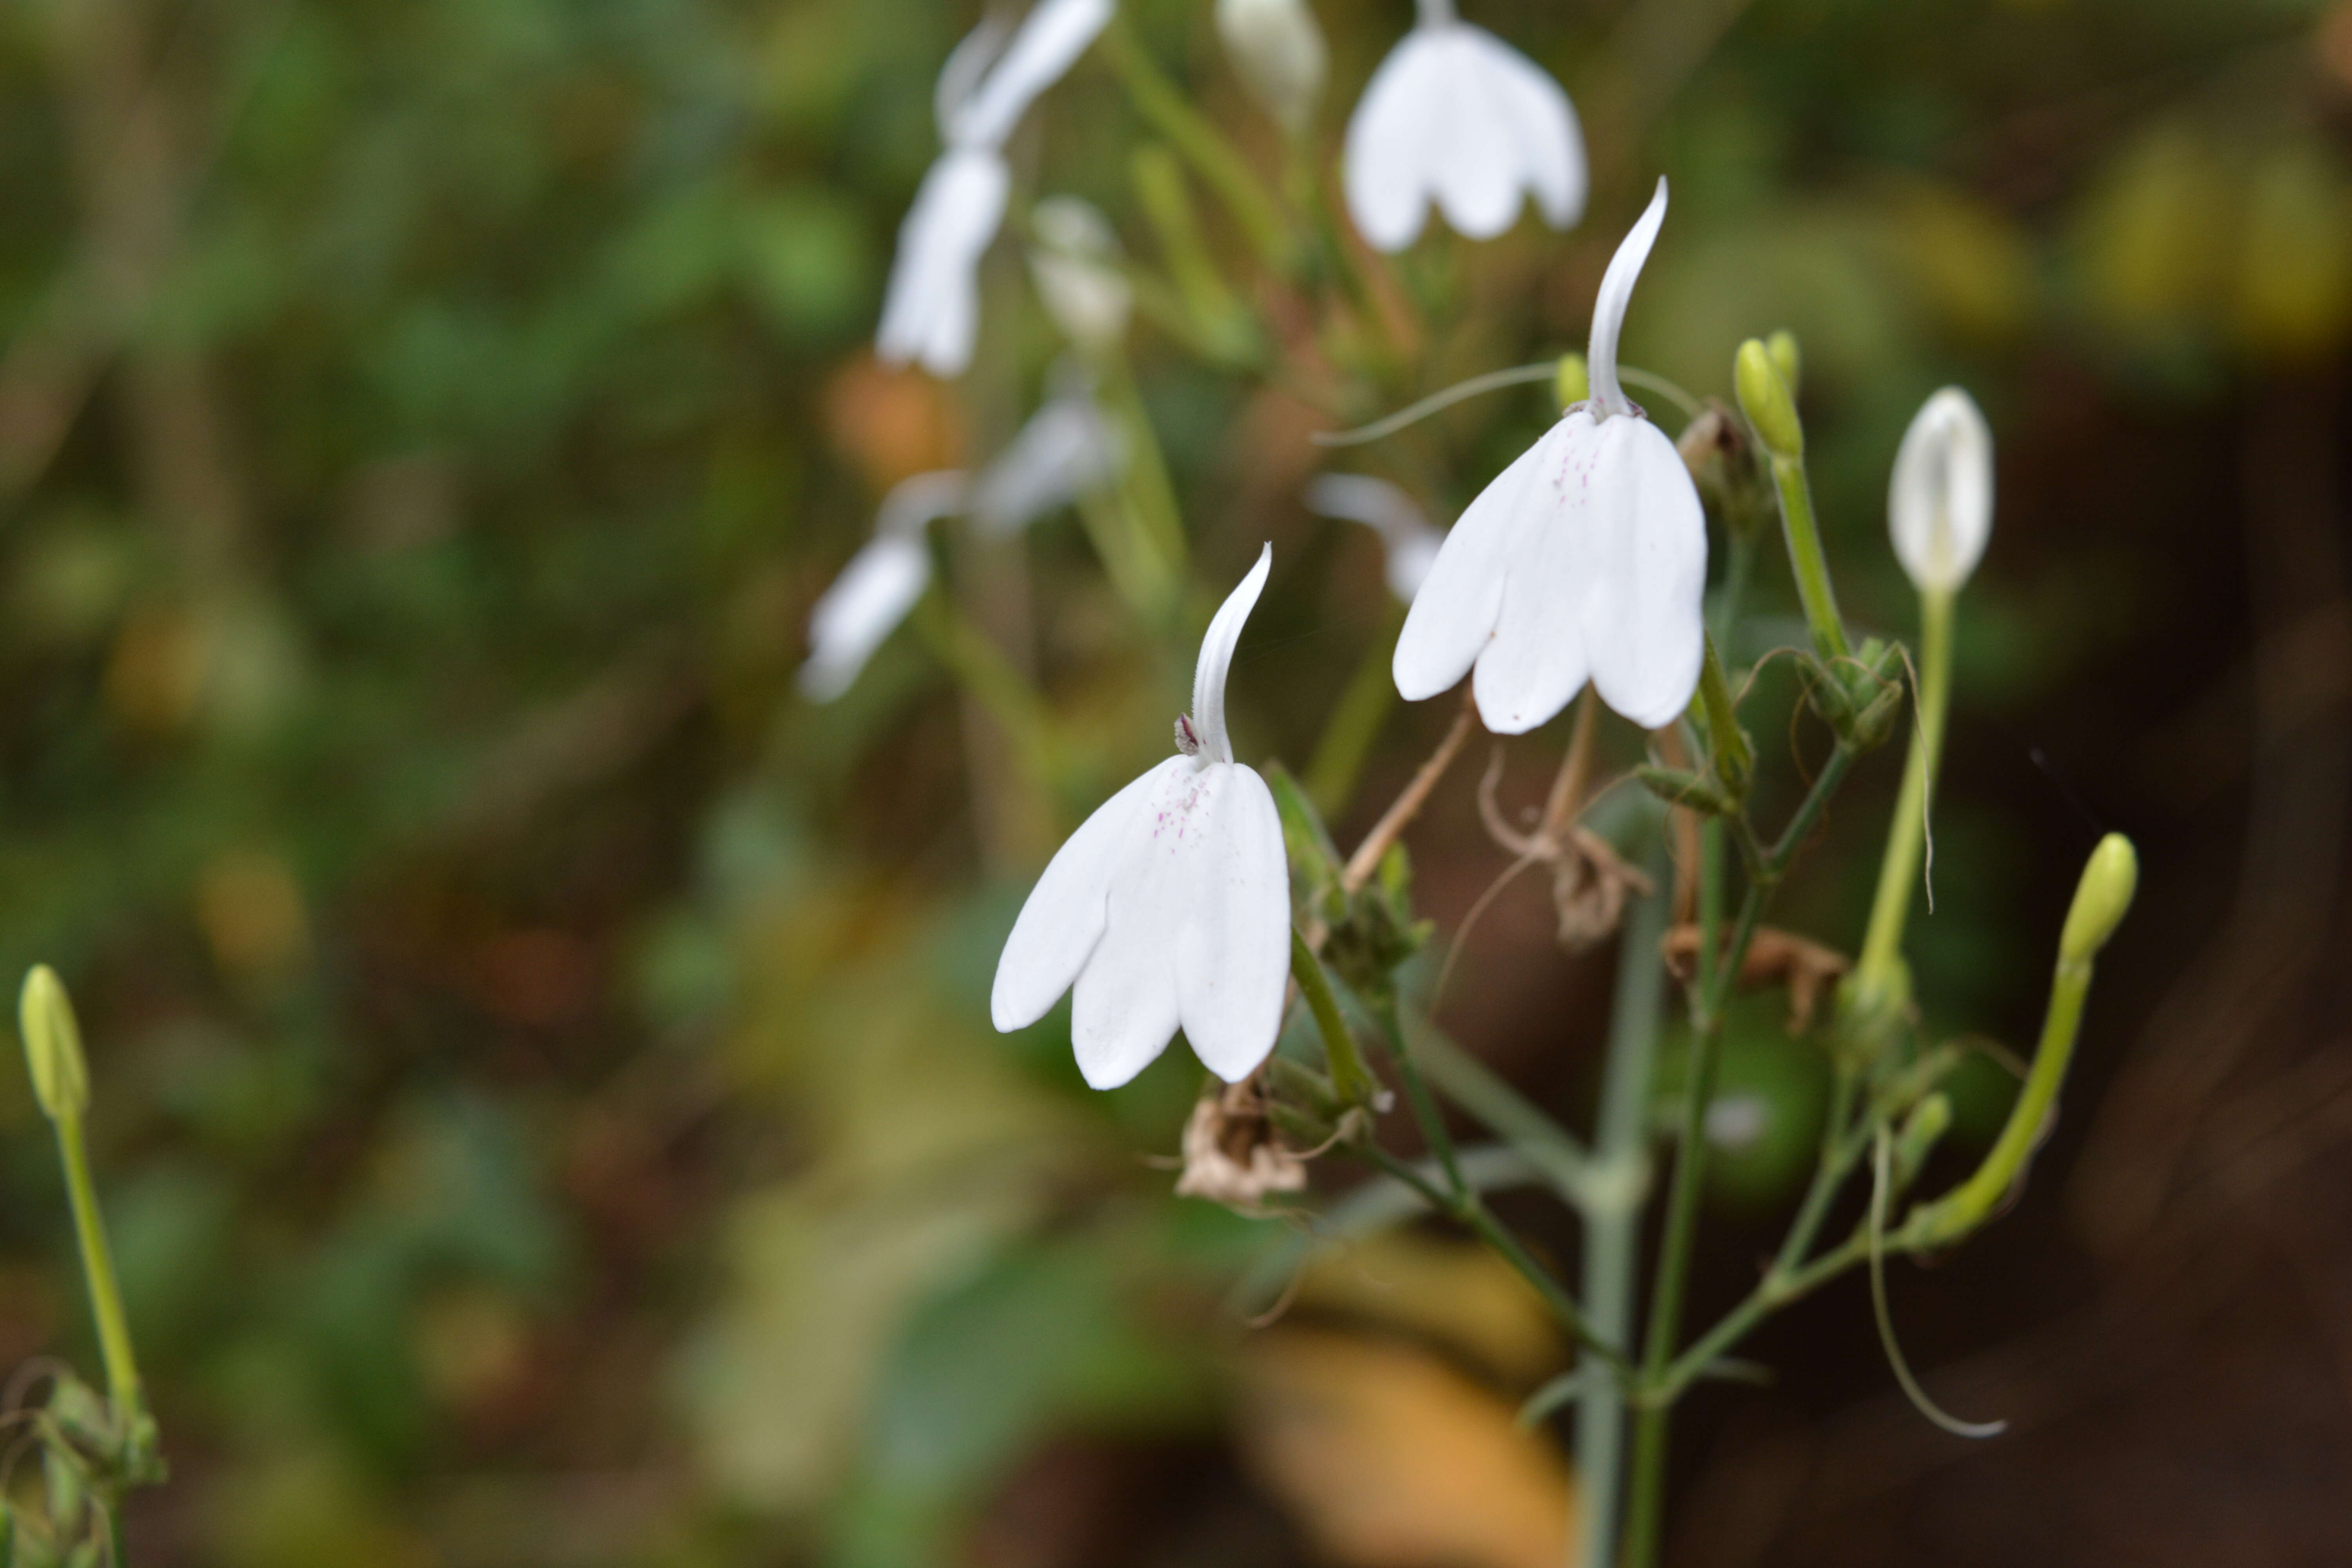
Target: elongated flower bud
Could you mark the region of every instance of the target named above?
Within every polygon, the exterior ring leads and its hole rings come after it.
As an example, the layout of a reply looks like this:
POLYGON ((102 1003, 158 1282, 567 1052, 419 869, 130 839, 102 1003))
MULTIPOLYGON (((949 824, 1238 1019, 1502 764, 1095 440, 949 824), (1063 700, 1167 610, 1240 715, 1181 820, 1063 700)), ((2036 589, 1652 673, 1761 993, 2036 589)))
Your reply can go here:
POLYGON ((1798 341, 1792 332, 1784 328, 1774 331, 1766 341, 1766 349, 1792 397, 1800 392, 1801 384, 1801 351, 1798 341))
POLYGON ((1586 358, 1580 353, 1569 353, 1561 355, 1557 363, 1554 378, 1554 403, 1562 412, 1591 395, 1586 358))
POLYGON ((1030 217, 1036 242, 1029 253, 1030 270, 1040 298, 1052 318, 1074 344, 1092 354, 1110 352, 1124 339, 1132 303, 1132 289, 1118 266, 1118 247, 1115 232, 1099 210, 1075 196, 1055 196, 1037 203, 1030 217))
POLYGON ((89 1100, 88 1075, 76 1018, 65 989, 52 968, 41 963, 28 973, 20 995, 20 1027, 36 1097, 44 1113, 54 1121, 83 1114, 89 1100))
POLYGON ((2087 861, 2062 933, 2060 951, 2061 962, 2086 963, 2105 945, 2127 911, 2136 892, 2137 870, 2136 850, 2128 837, 2112 832, 2103 838, 2087 861))
POLYGON ((1894 548, 1904 568, 1920 592, 1954 592, 1964 584, 1980 560, 1990 537, 1993 500, 1991 437, 1982 415, 1966 391, 1948 386, 1930 396, 1916 416, 1898 449, 1890 483, 1889 519, 1894 548))
POLYGON ((1794 459, 1803 454, 1803 434, 1791 390, 1764 342, 1751 338, 1741 345, 1735 361, 1735 381, 1739 405, 1768 450, 1777 457, 1794 459))
POLYGON ((1312 13, 1303 0, 1217 0, 1215 20, 1222 44, 1247 89, 1286 132, 1296 136, 1307 130, 1324 84, 1328 59, 1324 38, 1312 13))

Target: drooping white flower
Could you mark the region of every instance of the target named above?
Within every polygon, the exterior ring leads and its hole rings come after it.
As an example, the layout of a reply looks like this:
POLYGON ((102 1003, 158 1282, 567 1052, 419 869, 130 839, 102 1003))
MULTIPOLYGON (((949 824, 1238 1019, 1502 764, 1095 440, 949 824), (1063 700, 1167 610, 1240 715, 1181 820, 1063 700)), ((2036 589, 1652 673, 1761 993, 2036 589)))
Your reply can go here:
POLYGON ((1646 728, 1664 727, 1689 704, 1702 663, 1706 542, 1701 500, 1675 445, 1623 395, 1615 371, 1618 336, 1632 289, 1663 222, 1667 196, 1663 178, 1654 200, 1618 249, 1600 286, 1589 348, 1590 400, 1575 405, 1477 497, 1449 532, 1409 612, 1391 665, 1400 693, 1412 700, 1446 690, 1475 667, 1474 691, 1483 720, 1496 733, 1522 733, 1550 719, 1590 680, 1609 707, 1646 728))
POLYGON ((1037 202, 1029 217, 1035 240, 1029 252, 1030 270, 1041 301, 1062 331, 1082 351, 1097 355, 1115 350, 1124 339, 1132 306, 1132 289, 1118 265, 1119 248, 1114 229, 1098 210, 1077 197, 1061 195, 1037 202))
POLYGON ((1359 230, 1376 249, 1402 250, 1421 234, 1433 199, 1454 229, 1473 239, 1494 238, 1516 221, 1525 191, 1554 228, 1570 227, 1581 215, 1587 190, 1587 162, 1577 116, 1564 90, 1548 73, 1491 33, 1456 18, 1452 0, 1421 0, 1419 22, 1375 71, 1347 128, 1343 175, 1347 205, 1359 230))
POLYGON ((1322 88, 1328 64, 1324 37, 1306 0, 1216 0, 1215 22, 1223 47, 1248 90, 1286 132, 1295 136, 1306 131, 1322 88))
POLYGON ((1408 493, 1393 483, 1370 476, 1349 474, 1325 474, 1311 481, 1303 497, 1307 509, 1321 514, 1370 526, 1381 539, 1385 554, 1386 578, 1391 591, 1401 603, 1411 605, 1444 540, 1408 493))
POLYGON ((1045 400, 1007 446, 981 474, 971 488, 970 511, 982 531, 999 537, 1019 531, 1033 521, 1110 484, 1123 469, 1126 455, 1124 439, 1082 378, 1072 377, 1045 400))
POLYGON ((1160 1055, 1180 1026, 1204 1066, 1230 1083, 1248 1075, 1270 1054, 1279 1031, 1289 967, 1290 897, 1281 827, 1271 793, 1256 772, 1234 760, 1224 718, 1224 685, 1238 637, 1270 571, 1270 545, 1213 617, 1199 654, 1192 714, 1177 720, 1179 754, 1151 769, 1101 805, 1055 854, 1030 895, 1001 954, 991 1008, 999 1030, 1021 1029, 1044 1016, 1066 990, 1073 993, 1072 1034, 1078 1066, 1089 1085, 1105 1089, 1127 1083, 1160 1055))
POLYGON ((1113 0, 1039 0, 1007 42, 1002 26, 987 21, 953 51, 940 78, 935 107, 946 150, 928 173, 901 226, 877 339, 877 354, 887 363, 919 363, 940 377, 960 374, 969 364, 978 325, 978 263, 1002 224, 1011 178, 1000 149, 1031 103, 1066 71, 1110 18, 1113 0))
POLYGON ((892 488, 878 510, 874 536, 852 559, 814 605, 810 623, 811 653, 797 674, 798 688, 811 701, 828 702, 845 693, 873 653, 919 602, 930 578, 931 563, 923 532, 929 522, 961 510, 967 489, 966 475, 959 469, 918 474, 892 488))
POLYGON ((1971 576, 1989 542, 1993 506, 1992 437, 1983 416, 1969 394, 1955 385, 1933 393, 1915 416, 1898 448, 1890 482, 1889 518, 1893 544, 1901 564, 1920 592, 1956 591, 1971 576))

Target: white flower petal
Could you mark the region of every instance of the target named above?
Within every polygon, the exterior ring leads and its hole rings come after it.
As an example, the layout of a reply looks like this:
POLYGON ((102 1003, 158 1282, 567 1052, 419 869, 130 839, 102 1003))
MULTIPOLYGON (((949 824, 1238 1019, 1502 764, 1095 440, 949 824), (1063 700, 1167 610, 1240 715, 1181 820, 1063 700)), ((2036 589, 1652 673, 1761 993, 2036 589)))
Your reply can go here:
POLYGON ((1289 970, 1290 902, 1286 859, 1278 814, 1270 791, 1254 769, 1235 763, 1213 765, 1200 771, 1202 799, 1192 818, 1201 841, 1190 848, 1192 879, 1173 952, 1181 1026, 1194 1052, 1212 1071, 1230 1083, 1248 1076, 1272 1050, 1279 1033, 1289 970))
POLYGON ((940 377, 958 375, 969 365, 978 323, 978 264, 1003 221, 1010 174, 995 153, 971 149, 950 149, 931 165, 902 225, 877 338, 877 353, 887 363, 919 363, 940 377))
POLYGON ((1123 468, 1124 449, 1118 432, 1090 396, 1076 394, 1056 396, 1042 405, 972 486, 972 516, 982 531, 1000 537, 1108 484, 1123 468))
POLYGON ((1061 79, 1106 26, 1113 14, 1112 0, 1038 0, 987 77, 944 125, 950 141, 958 144, 992 148, 1001 146, 1035 98, 1061 79))
POLYGON ((1313 14, 1304 0, 1217 0, 1213 16, 1223 47, 1249 91, 1286 130, 1296 135, 1307 128, 1321 89, 1327 68, 1327 47, 1313 14))
POLYGON ((1177 756, 1140 776, 1097 808, 1055 854, 1027 899, 1001 954, 992 993, 992 1017, 1000 1032, 1024 1027, 1044 1016, 1077 978, 1103 936, 1110 882, 1134 839, 1130 829, 1164 775, 1179 763, 1189 769, 1190 760, 1177 756))
POLYGON ((984 13, 979 24, 952 49, 936 81, 934 96, 935 121, 944 138, 963 104, 971 99, 992 64, 996 60, 1013 32, 1008 19, 992 9, 984 13))
POLYGON ((1508 54, 1507 47, 1481 29, 1455 24, 1429 29, 1429 47, 1440 65, 1433 73, 1438 110, 1429 125, 1431 139, 1423 165, 1432 193, 1450 226, 1473 240, 1494 238, 1509 229, 1521 205, 1522 174, 1528 160, 1510 103, 1495 78, 1488 48, 1508 54))
POLYGON ((1600 505, 1598 468, 1605 441, 1589 413, 1580 409, 1559 420, 1528 452, 1537 463, 1513 504, 1523 519, 1511 556, 1494 637, 1477 658, 1473 689, 1483 721, 1496 733, 1521 734, 1550 720, 1580 689, 1590 672, 1589 639, 1579 623, 1577 605, 1594 580, 1596 563, 1592 535, 1600 505))
POLYGON ((1412 602, 1392 660, 1392 673, 1401 696, 1417 701, 1448 689, 1468 673, 1494 634, 1502 606, 1505 579, 1524 520, 1521 501, 1543 463, 1549 433, 1489 483, 1450 530, 1412 602))
POLYGON ((1201 742, 1200 758, 1205 763, 1230 763, 1234 760, 1225 721, 1225 688, 1230 667, 1242 630, 1263 589, 1270 571, 1271 543, 1264 546, 1257 562, 1223 604, 1206 630, 1196 667, 1192 717, 1201 742))
POLYGON ((1893 545, 1905 570, 1920 592, 1958 590, 1972 575, 1989 542, 1993 510, 1993 470, 1990 432, 1979 407, 1963 389, 1947 386, 1931 395, 1915 416, 1897 451, 1890 483, 1889 517, 1893 545))
POLYGON ((1702 507, 1695 485, 1673 442, 1645 418, 1616 416, 1601 421, 1591 479, 1591 572, 1585 584, 1580 619, 1595 688, 1611 709, 1647 729, 1664 728, 1686 709, 1696 689, 1705 650, 1702 609, 1708 550, 1702 507))
POLYGON ((811 654, 796 676, 799 689, 812 701, 829 702, 846 691, 871 656, 921 597, 930 576, 930 559, 920 536, 894 533, 874 538, 856 553, 813 609, 810 630, 811 654))
POLYGON ((1419 237, 1433 198, 1454 228, 1472 238, 1490 238, 1508 229, 1517 217, 1524 192, 1532 192, 1547 221, 1566 227, 1580 215, 1588 176, 1580 131, 1566 92, 1533 61, 1483 28, 1444 18, 1428 18, 1411 31, 1375 71, 1348 128, 1342 179, 1351 216, 1367 241, 1381 251, 1400 251, 1419 237))
POLYGON ((1428 204, 1428 155, 1443 108, 1438 87, 1445 66, 1442 50, 1433 47, 1432 28, 1417 27, 1409 32, 1375 71, 1349 121, 1345 140, 1342 175, 1347 206, 1360 235, 1377 250, 1395 253, 1410 245, 1424 226, 1428 204))
POLYGON ((1588 165, 1580 123, 1570 98, 1556 79, 1532 60, 1485 29, 1465 26, 1462 30, 1484 61, 1482 94, 1512 127, 1520 174, 1547 221, 1557 229, 1571 227, 1582 215, 1588 186, 1588 165))
POLYGON ((1392 594, 1402 603, 1410 605, 1434 560, 1444 537, 1432 527, 1415 501, 1402 487, 1370 476, 1349 474, 1324 474, 1310 482, 1302 497, 1308 509, 1325 516, 1360 522, 1374 530, 1383 541, 1387 581, 1392 594))
POLYGON ((1617 375, 1617 353, 1621 330, 1632 292, 1662 226, 1668 197, 1666 179, 1661 177, 1651 203, 1620 245, 1605 272, 1595 303, 1586 365, 1592 402, 1612 416, 1631 414, 1633 405, 1623 395, 1617 375))

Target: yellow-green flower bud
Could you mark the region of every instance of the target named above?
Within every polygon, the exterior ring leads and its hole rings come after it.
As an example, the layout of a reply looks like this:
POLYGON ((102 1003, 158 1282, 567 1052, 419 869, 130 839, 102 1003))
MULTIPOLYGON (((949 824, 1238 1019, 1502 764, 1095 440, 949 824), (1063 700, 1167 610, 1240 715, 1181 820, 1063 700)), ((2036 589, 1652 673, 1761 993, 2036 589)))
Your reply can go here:
POLYGON ((1792 393, 1764 342, 1750 338, 1738 349, 1735 367, 1735 382, 1740 405, 1766 448, 1778 458, 1791 459, 1802 457, 1803 436, 1792 393))
POLYGON ((1916 1178, 1935 1146, 1948 1129, 1953 1117, 1949 1098, 1941 1091, 1931 1092, 1913 1108, 1897 1134, 1893 1156, 1892 1179, 1896 1189, 1906 1188, 1916 1178))
POLYGON ((44 1113, 54 1121, 80 1116, 89 1104, 88 1076, 78 1026, 69 999, 54 970, 41 963, 28 972, 20 996, 20 1028, 37 1099, 44 1113))
POLYGON ((1766 341, 1766 347, 1776 368, 1792 397, 1800 393, 1801 383, 1801 353, 1798 341, 1792 332, 1784 328, 1774 331, 1766 341))
POLYGON ((1562 410, 1587 400, 1591 395, 1586 359, 1580 354, 1570 353, 1560 356, 1556 368, 1554 383, 1555 405, 1562 410))
POLYGON ((2063 963, 2084 963, 2095 956, 2109 939, 2129 908, 2136 890, 2137 870, 2136 851, 2128 837, 2111 832, 2101 840, 2087 862, 2062 933, 2059 957, 2063 963))

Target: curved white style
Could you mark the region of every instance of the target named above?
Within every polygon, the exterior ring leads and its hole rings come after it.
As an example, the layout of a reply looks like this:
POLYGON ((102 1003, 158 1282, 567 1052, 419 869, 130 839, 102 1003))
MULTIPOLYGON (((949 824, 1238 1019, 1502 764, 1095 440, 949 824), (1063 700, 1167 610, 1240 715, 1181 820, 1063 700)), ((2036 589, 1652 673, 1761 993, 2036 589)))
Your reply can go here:
POLYGON ((1450 0, 1422 0, 1420 20, 1376 70, 1348 124, 1342 174, 1347 205, 1358 229, 1377 250, 1401 251, 1421 235, 1433 200, 1453 228, 1474 240, 1498 237, 1517 218, 1524 191, 1552 226, 1567 229, 1580 217, 1587 195, 1587 161, 1577 115, 1565 91, 1547 72, 1488 31, 1457 20, 1450 0))
POLYGON ((1373 530, 1383 542, 1387 586, 1401 604, 1411 605, 1442 546, 1444 536, 1431 523, 1412 498, 1399 486, 1375 477, 1353 474, 1319 475, 1307 488, 1302 500, 1309 510, 1322 515, 1360 523, 1373 530))
POLYGON ((1229 1083, 1246 1077, 1272 1052, 1279 1029, 1290 964, 1290 900, 1281 826, 1271 793, 1257 773, 1234 760, 1223 716, 1226 678, 1241 630, 1270 572, 1270 545, 1213 618, 1200 652, 1191 715, 1177 721, 1179 753, 1146 773, 1099 806, 1055 855, 1025 902, 999 960, 992 997, 992 1017, 1000 1032, 1022 1028, 1042 1017, 1066 990, 1073 993, 1072 1036, 1078 1067, 1089 1086, 1106 1089, 1127 1083, 1160 1055, 1180 1026, 1202 1064, 1229 1083))
POLYGON ((1963 389, 1950 385, 1933 394, 1916 415, 1898 448, 1890 481, 1889 521, 1893 545, 1902 565, 1920 593, 1957 591, 1973 574, 1989 542, 1993 510, 1992 442, 1989 426, 1974 400, 1963 389))
POLYGON ((935 108, 946 149, 927 174, 901 226, 876 342, 878 356, 890 364, 917 363, 940 377, 959 375, 970 363, 978 321, 977 264, 1002 224, 1011 178, 1000 149, 1031 103, 1067 70, 1110 19, 1113 0, 1039 0, 1007 43, 1001 26, 985 21, 952 52, 939 79, 935 108))
POLYGON ((1616 343, 1632 289, 1663 222, 1668 193, 1662 178, 1653 201, 1613 256, 1597 298, 1588 358, 1591 398, 1574 406, 1476 498, 1449 532, 1408 614, 1391 664, 1397 688, 1407 700, 1422 700, 1449 689, 1475 668, 1474 691, 1484 723, 1497 733, 1522 733, 1551 719, 1590 679, 1609 707, 1645 728, 1664 728, 1686 708, 1696 689, 1705 647, 1702 609, 1707 550, 1702 503, 1674 444, 1623 395, 1616 373, 1616 343))

